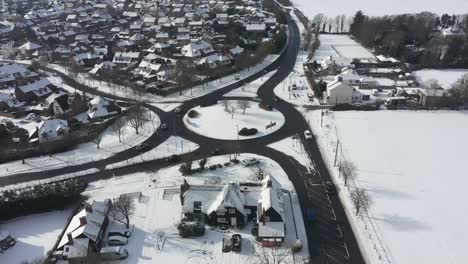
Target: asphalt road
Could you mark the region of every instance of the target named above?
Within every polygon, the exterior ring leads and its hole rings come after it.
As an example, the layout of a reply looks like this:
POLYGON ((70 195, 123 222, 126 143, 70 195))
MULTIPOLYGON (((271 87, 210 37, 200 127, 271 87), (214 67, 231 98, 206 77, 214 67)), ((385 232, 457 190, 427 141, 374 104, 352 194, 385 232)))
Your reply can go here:
MULTIPOLYGON (((276 73, 261 86, 258 91, 259 98, 265 103, 273 106, 285 116, 287 122, 279 130, 267 136, 259 138, 239 141, 235 143, 238 153, 252 153, 268 157, 277 162, 284 170, 292 182, 298 195, 303 214, 309 245, 309 250, 311 257, 311 263, 352 263, 358 264, 365 263, 341 203, 337 196, 329 196, 324 187, 325 181, 331 181, 329 173, 315 140, 305 140, 303 136, 304 130, 309 129, 307 122, 301 114, 290 104, 284 101, 275 102, 273 89, 287 77, 293 69, 299 48, 300 38, 299 30, 294 22, 289 21, 289 43, 281 59, 276 73), (300 136, 311 159, 311 167, 317 173, 307 173, 308 170, 291 157, 283 153, 267 147, 267 145, 294 135, 300 136), (306 212, 309 208, 317 211, 317 220, 309 221, 306 217, 306 212)), ((234 152, 233 141, 212 139, 196 134, 185 127, 182 120, 184 114, 190 109, 204 102, 221 100, 223 95, 240 86, 240 84, 235 84, 220 89, 212 93, 184 102, 179 114, 172 112, 167 113, 151 105, 145 105, 148 109, 158 114, 162 123, 167 123, 169 127, 165 130, 158 130, 144 142, 155 148, 172 135, 181 136, 199 145, 199 149, 189 154, 181 155, 182 161, 189 156, 193 159, 198 159, 209 156, 214 149, 219 149, 225 154, 234 152)), ((103 170, 106 165, 125 160, 140 154, 135 148, 130 148, 109 158, 89 163, 41 172, 23 173, 10 176, 0 177, 0 186, 35 180, 48 178, 59 175, 95 168, 101 169, 101 172, 83 177, 90 181, 121 175, 164 168, 173 164, 163 160, 156 160, 113 170, 103 170)), ((237 97, 232 99, 252 100, 252 98, 237 97)), ((87 93, 94 93, 93 89, 85 88, 87 93)), ((119 100, 130 101, 124 98, 114 98, 119 100)), ((99 93, 99 95, 112 96, 99 93)))

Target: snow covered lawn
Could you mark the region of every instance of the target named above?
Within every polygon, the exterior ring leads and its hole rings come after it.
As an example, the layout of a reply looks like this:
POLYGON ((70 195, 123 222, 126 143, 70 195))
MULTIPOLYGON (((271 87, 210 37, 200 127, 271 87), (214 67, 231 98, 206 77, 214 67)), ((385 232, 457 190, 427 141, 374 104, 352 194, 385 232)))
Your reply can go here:
POLYGON ((154 148, 149 151, 145 152, 138 156, 131 158, 127 160, 112 164, 106 166, 106 169, 113 169, 122 167, 130 165, 163 158, 168 157, 172 155, 178 155, 191 152, 199 148, 199 145, 180 137, 175 136, 171 136, 161 144, 154 148))
POLYGON ((453 84, 466 74, 468 74, 468 69, 445 69, 441 70, 437 69, 425 69, 413 72, 418 82, 423 83, 431 79, 434 79, 438 81, 444 89, 450 89, 453 84))
MULTIPOLYGON (((460 202, 468 199, 465 189, 468 183, 465 170, 468 127, 468 112, 441 111, 437 112, 421 111, 335 112, 325 116, 324 125, 321 129, 319 124, 320 112, 316 111, 312 114, 314 132, 318 136, 321 149, 336 181, 340 182, 333 164, 334 151, 338 134, 342 145, 343 157, 354 162, 358 169, 358 176, 354 184, 368 190, 374 202, 369 213, 369 218, 364 217, 363 222, 354 217, 359 237, 365 241, 367 252, 373 254, 376 245, 380 256, 387 256, 391 263, 399 264, 414 263, 462 263, 466 261, 465 246, 468 242, 468 232, 463 228, 468 219, 468 215, 460 202)), ((346 207, 351 207, 346 189, 341 185, 342 191, 340 195, 346 207)))
POLYGON ((316 2, 308 0, 292 0, 292 3, 307 16, 312 20, 317 13, 323 13, 330 18, 334 18, 338 15, 345 14, 350 20, 358 10, 362 10, 367 15, 374 16, 398 14, 409 13, 419 13, 424 11, 428 11, 436 13, 440 15, 444 13, 455 14, 464 13, 460 10, 468 10, 468 2, 463 0, 432 1, 416 0, 409 1, 403 0, 384 1, 362 0, 349 1, 335 0, 321 2, 318 6, 316 2))
MULTIPOLYGON (((235 229, 224 231, 207 229, 204 236, 196 238, 179 238, 176 226, 181 220, 181 203, 179 197, 180 185, 185 179, 191 184, 216 184, 245 181, 256 181, 254 174, 256 166, 248 167, 233 164, 213 171, 207 169, 202 173, 197 173, 184 178, 179 171, 179 165, 155 171, 151 171, 116 177, 91 183, 84 193, 91 200, 103 200, 109 198, 115 198, 125 193, 142 192, 141 202, 135 201, 136 208, 135 213, 131 219, 131 223, 135 225, 135 229, 126 247, 129 253, 129 258, 121 261, 114 261, 109 263, 131 264, 136 263, 172 263, 176 264, 191 263, 215 264, 220 263, 251 263, 252 259, 250 248, 254 241, 250 231, 252 226, 248 225, 242 229, 235 229), (235 233, 240 233, 243 237, 241 253, 221 253, 222 239, 225 235, 230 236, 235 233)), ((307 241, 299 203, 293 187, 286 174, 277 163, 267 158, 255 155, 241 154, 240 159, 254 157, 260 160, 260 166, 273 176, 284 187, 284 207, 287 217, 287 233, 286 244, 289 245, 296 240, 295 226, 305 249, 307 248, 307 241), (297 222, 294 226, 293 218, 297 222)), ((229 156, 216 156, 208 159, 207 166, 214 164, 223 164, 229 160, 229 156)), ((302 263, 308 256, 307 250, 303 250, 295 256, 296 263, 302 263)), ((292 257, 287 263, 293 263, 292 257)))
POLYGON ((199 106, 192 109, 199 113, 197 117, 193 118, 189 118, 187 113, 183 120, 187 128, 201 135, 212 138, 228 140, 247 139, 259 137, 273 133, 283 126, 285 119, 281 113, 275 109, 268 111, 261 108, 257 102, 247 101, 250 103, 250 107, 246 109, 245 114, 243 114, 243 110, 236 105, 238 101, 230 100, 225 101, 220 101, 215 105, 204 107, 199 106), (238 132, 243 128, 255 128, 259 131, 256 135, 250 136, 238 136, 238 132), (235 113, 233 116, 225 111, 223 104, 223 102, 228 102, 230 108, 231 106, 235 108, 235 113), (266 126, 273 122, 277 124, 270 128, 266 129, 266 126))
POLYGON ((10 220, 0 224, 0 230, 7 230, 13 238, 17 241, 16 245, 10 248, 0 255, 0 263, 9 264, 19 264, 25 260, 31 260, 44 257, 49 250, 51 250, 65 226, 69 217, 71 216, 71 210, 66 210, 62 211, 55 211, 44 213, 30 215, 10 220))
POLYGON ((290 156, 298 161, 302 166, 307 167, 305 168, 310 167, 311 163, 310 159, 300 138, 301 137, 292 136, 294 137, 288 137, 282 140, 269 145, 267 146, 284 153, 290 156))
POLYGON ((48 156, 43 156, 26 159, 23 165, 21 160, 5 163, 0 166, 0 177, 14 174, 38 171, 43 171, 61 168, 68 166, 86 163, 107 158, 117 153, 134 146, 146 140, 159 126, 160 120, 154 113, 147 111, 146 120, 143 125, 139 130, 139 134, 135 134, 135 129, 128 123, 126 124, 122 138, 122 142, 119 142, 117 134, 109 127, 102 134, 102 138, 99 150, 94 142, 81 143, 72 150, 55 154, 48 156))
POLYGON ((278 71, 274 70, 255 80, 249 83, 247 83, 241 87, 234 90, 224 95, 226 97, 258 97, 257 92, 260 86, 262 85, 269 79, 278 71))

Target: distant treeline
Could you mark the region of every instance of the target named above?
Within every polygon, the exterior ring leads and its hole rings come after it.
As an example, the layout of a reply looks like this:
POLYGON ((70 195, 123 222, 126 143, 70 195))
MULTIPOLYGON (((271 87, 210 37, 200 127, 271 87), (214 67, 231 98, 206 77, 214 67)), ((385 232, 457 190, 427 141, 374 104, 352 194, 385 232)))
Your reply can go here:
POLYGON ((364 45, 369 48, 374 50, 376 54, 383 54, 397 58, 404 62, 415 64, 425 67, 468 67, 468 15, 458 16, 445 14, 441 16, 427 12, 416 14, 408 14, 391 16, 375 17, 368 17, 362 11, 358 11, 355 15, 350 26, 350 31, 353 36, 364 45))

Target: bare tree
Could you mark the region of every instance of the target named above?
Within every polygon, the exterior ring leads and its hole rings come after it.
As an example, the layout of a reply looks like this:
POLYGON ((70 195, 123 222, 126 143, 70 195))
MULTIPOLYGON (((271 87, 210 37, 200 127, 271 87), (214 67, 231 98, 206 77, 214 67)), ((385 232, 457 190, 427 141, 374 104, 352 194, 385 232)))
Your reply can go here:
POLYGON ((342 14, 341 16, 340 14, 340 32, 343 33, 344 31, 345 24, 347 20, 346 15, 342 14))
POLYGON ((140 104, 136 104, 132 110, 129 116, 129 121, 128 121, 130 126, 135 129, 135 133, 138 134, 139 134, 140 131, 139 130, 142 126, 144 122, 144 112, 143 108, 140 104))
POLYGON ((254 245, 252 248, 252 262, 256 264, 283 264, 288 262, 288 258, 292 256, 292 252, 289 248, 281 247, 264 247, 260 245, 254 245))
POLYGON ((466 74, 461 78, 454 84, 450 90, 450 94, 454 97, 457 102, 466 105, 468 102, 468 74, 466 74))
POLYGON ((100 150, 100 144, 102 140, 102 136, 103 138, 102 134, 100 134, 96 136, 92 141, 96 144, 98 150, 99 148, 100 150))
POLYGON ((428 79, 423 85, 423 86, 426 90, 427 94, 430 96, 435 96, 438 90, 442 89, 440 84, 438 80, 434 79, 428 79))
POLYGON ((315 28, 318 32, 319 31, 322 24, 323 23, 326 21, 326 16, 322 13, 318 13, 320 14, 316 14, 313 19, 313 23, 315 26, 315 28))
POLYGON ((261 181, 265 178, 266 172, 262 167, 258 166, 255 172, 254 173, 255 178, 259 181, 261 181))
POLYGON ((110 213, 113 219, 126 225, 127 228, 129 228, 130 222, 130 216, 134 214, 135 208, 135 206, 133 198, 129 196, 125 195, 121 195, 117 200, 115 200, 112 206, 110 213))
POLYGON ((225 100, 221 101, 222 106, 224 107, 224 111, 227 112, 228 112, 229 105, 229 101, 225 100))
POLYGON ((338 33, 340 28, 341 18, 341 16, 339 15, 337 15, 334 20, 335 24, 335 32, 338 33))
POLYGON ((112 123, 111 128, 114 132, 114 133, 118 135, 119 142, 122 142, 122 136, 124 132, 126 123, 124 119, 122 118, 117 118, 113 124, 112 123))
POLYGON ((241 100, 237 101, 237 104, 240 109, 242 109, 243 113, 243 115, 245 114, 246 110, 247 109, 251 107, 251 105, 250 101, 244 100, 241 100))
POLYGON ((350 161, 344 160, 346 161, 341 162, 339 169, 343 178, 345 186, 347 186, 349 180, 356 178, 357 170, 356 166, 350 161))
POLYGON ((237 109, 237 106, 234 104, 229 104, 228 107, 227 111, 230 115, 231 113, 231 119, 233 119, 237 109))
POLYGON ((372 204, 372 199, 371 197, 365 189, 359 188, 355 188, 351 193, 351 199, 354 206, 356 215, 358 215, 362 211, 367 211, 370 207, 372 204))

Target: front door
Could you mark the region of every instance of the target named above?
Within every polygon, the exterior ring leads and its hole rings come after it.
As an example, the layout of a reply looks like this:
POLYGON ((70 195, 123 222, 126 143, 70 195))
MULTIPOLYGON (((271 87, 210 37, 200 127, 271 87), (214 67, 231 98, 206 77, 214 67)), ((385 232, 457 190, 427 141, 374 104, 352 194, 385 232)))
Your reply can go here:
POLYGON ((231 217, 231 225, 232 227, 236 227, 237 225, 237 221, 236 217, 231 217))

